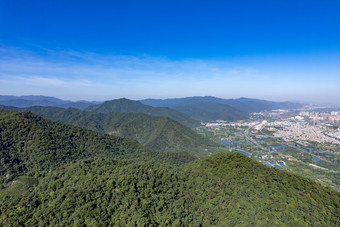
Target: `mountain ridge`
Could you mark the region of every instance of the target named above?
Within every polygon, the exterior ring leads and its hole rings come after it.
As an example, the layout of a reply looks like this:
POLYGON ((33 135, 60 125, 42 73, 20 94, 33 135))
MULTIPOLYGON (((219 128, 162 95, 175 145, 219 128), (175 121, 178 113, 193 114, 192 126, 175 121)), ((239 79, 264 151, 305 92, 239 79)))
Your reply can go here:
POLYGON ((20 108, 24 108, 34 106, 53 106, 63 108, 67 108, 71 107, 80 109, 84 109, 91 105, 95 104, 99 104, 98 103, 97 101, 77 101, 73 102, 73 101, 64 100, 49 96, 35 95, 20 96, 0 95, 0 104, 3 105, 16 107, 20 108))
POLYGON ((88 111, 83 111, 73 108, 64 109, 56 107, 42 107, 38 106, 20 109, 19 108, 0 106, 0 108, 18 111, 29 111, 47 119, 65 123, 112 135, 128 137, 136 140, 146 147, 157 150, 170 151, 186 151, 191 153, 194 155, 202 156, 205 152, 204 150, 210 147, 219 147, 220 145, 198 134, 192 130, 169 118, 165 117, 156 117, 144 114, 145 113, 123 113, 119 112, 99 113, 88 111))
POLYGON ((221 153, 197 159, 184 152, 180 153, 162 152, 146 149, 133 139, 115 137, 85 129, 44 119, 30 112, 18 112, 0 109, 0 163, 0 225, 9 226, 13 225, 36 226, 52 225, 109 226, 149 225, 160 226, 166 225, 229 226, 241 225, 260 226, 339 226, 340 193, 306 178, 264 165, 241 154, 235 153, 221 153))
POLYGON ((185 114, 176 110, 171 109, 167 107, 154 107, 142 104, 141 102, 127 99, 125 97, 120 99, 110 100, 102 103, 93 105, 86 108, 85 111, 91 111, 99 113, 119 112, 132 113, 143 113, 148 114, 154 116, 164 116, 169 117, 176 121, 180 122, 180 123, 189 127, 196 127, 200 125, 199 121, 191 118, 185 114))
POLYGON ((228 105, 224 104, 208 102, 206 103, 200 103, 184 105, 178 106, 173 108, 184 113, 193 118, 196 119, 203 121, 214 121, 218 120, 231 121, 244 120, 249 118, 248 114, 241 111, 228 105))
POLYGON ((45 119, 31 112, 22 112, 6 110, 0 110, 0 146, 1 158, 0 175, 11 174, 9 175, 28 174, 37 171, 41 171, 45 172, 55 167, 72 160, 78 160, 95 156, 115 158, 123 157, 158 157, 161 159, 172 159, 176 162, 181 160, 181 156, 189 158, 190 161, 194 158, 189 155, 169 152, 168 153, 152 150, 144 147, 134 139, 115 136, 97 132, 79 127, 45 119), (174 157, 170 156, 175 153, 174 157))
POLYGON ((174 108, 191 104, 204 103, 210 102, 215 103, 226 104, 241 111, 248 113, 257 112, 282 108, 283 109, 288 108, 297 108, 302 106, 302 104, 289 102, 277 102, 258 99, 254 99, 242 97, 237 99, 227 99, 219 98, 211 96, 195 96, 193 97, 178 98, 160 99, 149 99, 139 100, 143 103, 148 105, 160 107, 160 106, 174 108))

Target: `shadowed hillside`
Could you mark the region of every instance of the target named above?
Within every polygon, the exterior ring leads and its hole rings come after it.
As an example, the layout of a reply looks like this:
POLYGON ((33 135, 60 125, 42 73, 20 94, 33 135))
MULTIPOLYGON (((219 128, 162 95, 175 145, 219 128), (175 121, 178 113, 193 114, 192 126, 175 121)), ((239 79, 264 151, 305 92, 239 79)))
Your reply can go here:
MULTIPOLYGON (((11 178, 18 175, 25 174, 34 174, 42 171, 46 172, 64 163, 71 162, 81 159, 95 156, 102 157, 126 157, 130 156, 137 157, 153 157, 175 163, 181 160, 181 154, 175 154, 172 161, 171 153, 167 154, 163 152, 154 151, 145 148, 136 141, 132 139, 113 136, 88 130, 78 127, 50 121, 28 112, 16 112, 4 110, 0 110, 0 148, 1 156, 0 177, 8 174, 11 178)), ((183 157, 190 158, 187 160, 192 160, 193 158, 183 153, 183 157)))
POLYGON ((1 108, 24 111, 29 111, 48 119, 65 123, 71 124, 100 132, 104 132, 113 135, 128 137, 135 139, 143 145, 156 150, 169 151, 187 151, 197 156, 208 155, 209 151, 204 150, 210 147, 219 147, 220 145, 198 134, 192 130, 167 117, 155 117, 140 113, 126 113, 112 112, 105 114, 87 111, 83 111, 73 108, 65 109, 54 107, 39 107, 39 106, 21 109, 1 106, 1 108))
POLYGON ((145 105, 138 101, 128 100, 130 99, 121 98, 123 99, 118 99, 104 102, 104 103, 93 105, 85 109, 87 111, 92 111, 100 113, 120 112, 131 113, 143 113, 154 116, 161 116, 168 117, 176 121, 180 122, 180 123, 189 127, 195 127, 200 125, 198 121, 191 118, 185 114, 175 110, 169 108, 163 107, 158 107, 156 108, 151 106, 145 105))

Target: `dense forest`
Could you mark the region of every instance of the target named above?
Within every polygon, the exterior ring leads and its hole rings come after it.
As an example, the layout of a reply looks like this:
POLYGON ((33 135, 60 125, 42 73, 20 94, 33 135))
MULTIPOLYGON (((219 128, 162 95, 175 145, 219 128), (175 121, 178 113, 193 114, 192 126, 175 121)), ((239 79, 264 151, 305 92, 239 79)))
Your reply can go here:
POLYGON ((0 110, 0 150, 1 154, 0 161, 0 174, 4 180, 4 175, 9 175, 11 179, 21 174, 36 175, 40 175, 42 171, 47 172, 52 168, 68 162, 95 156, 116 158, 123 157, 144 157, 155 158, 176 164, 189 161, 195 158, 184 152, 172 152, 166 153, 145 148, 136 141, 132 139, 119 137, 87 130, 82 128, 55 122, 44 119, 30 112, 19 112, 0 110))
POLYGON ((0 185, 0 226, 67 226, 71 225, 78 226, 163 226, 167 225, 184 226, 340 226, 340 194, 311 180, 273 168, 265 166, 239 153, 222 153, 198 159, 185 152, 169 152, 155 151, 144 147, 135 140, 114 136, 44 119, 32 113, 0 110, 0 150, 1 154, 0 185))
MULTIPOLYGON (((262 165, 240 154, 234 153, 214 155, 181 167, 175 167, 150 160, 114 160, 105 158, 95 158, 85 159, 72 164, 66 164, 49 173, 35 184, 21 184, 27 189, 18 194, 11 192, 11 187, 15 187, 16 182, 5 188, 0 203, 0 220, 2 224, 13 224, 33 226, 44 225, 106 226, 111 225, 122 226, 133 225, 142 226, 146 225, 205 226, 231 226, 235 225, 252 226, 338 226, 340 222, 339 211, 340 207, 339 194, 312 181, 271 168, 262 165)), ((29 179, 24 179, 20 181, 29 181, 29 179)))
POLYGON ((46 107, 36 106, 22 109, 5 106, 0 106, 0 108, 21 111, 29 111, 47 119, 74 125, 100 132, 104 132, 113 135, 132 138, 136 140, 143 145, 152 149, 166 151, 186 151, 198 156, 203 156, 208 155, 211 149, 209 148, 220 147, 220 145, 196 133, 196 132, 172 119, 167 117, 156 117, 141 113, 122 113, 118 112, 100 113, 89 111, 83 111, 73 108, 66 109, 55 107, 46 107))

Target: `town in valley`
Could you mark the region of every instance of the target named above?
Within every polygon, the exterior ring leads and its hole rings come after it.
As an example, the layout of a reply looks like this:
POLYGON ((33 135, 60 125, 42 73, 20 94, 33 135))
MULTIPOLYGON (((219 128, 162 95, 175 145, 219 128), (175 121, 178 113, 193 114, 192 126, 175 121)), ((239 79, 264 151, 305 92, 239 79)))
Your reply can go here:
POLYGON ((340 190, 340 114, 340 109, 311 106, 306 106, 300 109, 288 110, 276 110, 254 113, 251 116, 249 120, 230 122, 220 120, 212 122, 202 123, 202 126, 195 129, 200 133, 222 144, 225 151, 241 153, 253 159, 257 160, 267 166, 278 168, 310 178, 330 187, 340 190))

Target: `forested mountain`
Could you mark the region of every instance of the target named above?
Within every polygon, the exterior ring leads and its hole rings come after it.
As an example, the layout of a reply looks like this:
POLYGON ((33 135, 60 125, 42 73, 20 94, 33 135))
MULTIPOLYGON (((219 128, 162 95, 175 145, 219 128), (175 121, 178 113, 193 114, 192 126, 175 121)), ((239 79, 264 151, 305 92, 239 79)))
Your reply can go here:
MULTIPOLYGON (((260 226, 340 226, 340 193, 313 181, 281 170, 266 166, 239 153, 221 153, 198 159, 186 152, 169 152, 157 151, 146 148, 133 139, 118 137, 54 121, 61 119, 66 122, 73 123, 104 132, 119 128, 122 132, 129 129, 131 133, 143 132, 147 135, 144 139, 152 137, 152 133, 178 135, 185 137, 186 130, 191 130, 166 117, 153 117, 140 113, 99 113, 74 109, 64 109, 53 107, 33 107, 25 109, 10 107, 2 107, 21 111, 0 110, 0 226, 130 226, 260 226), (157 131, 148 129, 152 124, 165 130, 157 131), (53 121, 47 120, 33 113, 38 112, 43 116, 49 116, 53 121)), ((167 135, 177 143, 181 141, 167 135)), ((195 146, 186 140, 189 146, 195 146)), ((160 143, 159 137, 155 142, 160 143)))
POLYGON ((177 153, 172 157, 173 153, 165 154, 167 153, 150 150, 145 148, 136 141, 132 139, 113 136, 88 130, 82 128, 46 120, 30 112, 17 112, 4 110, 0 110, 0 176, 2 180, 8 173, 10 178, 24 174, 35 175, 42 172, 46 172, 64 163, 71 162, 81 159, 91 157, 106 157, 117 158, 122 156, 145 157, 155 157, 161 160, 165 159, 173 163, 182 162, 181 157, 185 158, 184 162, 194 159, 190 155, 177 153))
POLYGON ((243 120, 249 118, 248 114, 245 113, 228 105, 224 104, 216 103, 207 102, 209 103, 200 103, 192 104, 181 106, 173 107, 177 110, 182 112, 195 119, 201 120, 204 121, 212 121, 219 120, 232 121, 243 120))
POLYGON ((246 113, 257 112, 268 110, 279 109, 285 109, 298 108, 302 106, 301 104, 289 102, 277 102, 255 99, 244 98, 232 99, 226 99, 218 98, 210 96, 206 96, 202 97, 197 96, 195 97, 180 98, 166 99, 150 99, 140 100, 143 104, 152 106, 157 107, 167 107, 176 109, 180 107, 196 104, 203 103, 214 103, 225 104, 237 109, 241 111, 246 113))
POLYGON ((48 174, 37 183, 28 183, 27 178, 18 179, 18 182, 8 184, 0 192, 1 197, 0 204, 0 225, 53 226, 202 226, 340 226, 340 194, 310 180, 265 166, 240 154, 234 153, 229 153, 210 156, 181 167, 175 167, 150 160, 114 160, 106 158, 91 158, 64 165, 48 174), (13 189, 19 185, 21 180, 21 193, 15 193, 13 189))
MULTIPOLYGON (((167 116, 181 123, 190 127, 194 127, 198 125, 198 122, 191 119, 186 115, 182 114, 181 109, 191 109, 193 105, 201 110, 207 111, 207 109, 203 106, 208 103, 221 104, 229 105, 229 107, 225 106, 225 108, 234 108, 242 112, 247 113, 278 109, 285 109, 298 108, 302 106, 301 104, 289 102, 277 102, 255 99, 244 98, 234 99, 223 99, 210 96, 167 99, 146 99, 139 102, 126 99, 125 98, 108 101, 102 103, 98 102, 80 101, 75 102, 59 99, 54 97, 33 95, 23 96, 16 96, 0 95, 0 105, 12 106, 22 108, 34 106, 51 106, 63 108, 67 108, 71 107, 83 110, 87 108, 89 110, 103 113, 114 112, 130 112, 135 113, 140 112, 155 116, 167 116), (164 107, 162 108, 151 108, 153 107, 164 107)), ((227 112, 225 110, 220 111, 219 108, 213 109, 213 116, 216 115, 226 116, 227 112)), ((231 110, 230 114, 227 118, 232 118, 235 111, 231 110)), ((208 116, 209 112, 205 112, 204 116, 208 116)), ((245 117, 241 113, 240 119, 245 117)), ((202 119, 197 117, 197 119, 202 119)))
POLYGON ((168 117, 176 121, 180 122, 180 123, 189 127, 195 127, 200 125, 199 121, 195 120, 191 118, 185 114, 175 110, 165 107, 158 107, 156 108, 151 106, 145 105, 138 101, 128 100, 130 99, 121 98, 123 99, 118 99, 104 102, 104 103, 93 105, 85 109, 87 111, 92 111, 100 113, 118 112, 133 113, 144 113, 153 116, 163 116, 168 117))
POLYGON ((84 109, 91 105, 98 103, 98 102, 79 101, 75 102, 63 100, 54 97, 44 96, 36 96, 32 95, 26 96, 6 96, 0 95, 0 105, 12 106, 15 107, 22 108, 34 106, 52 106, 56 107, 67 108, 71 107, 79 109, 84 109))
POLYGON ((220 145, 198 134, 192 130, 169 118, 165 117, 157 117, 151 116, 141 113, 127 113, 111 112, 106 114, 87 111, 83 111, 73 108, 65 109, 54 107, 44 107, 36 106, 28 108, 20 109, 2 106, 1 108, 24 111, 29 111, 47 119, 70 124, 97 131, 119 136, 128 137, 135 139, 143 145, 152 149, 167 151, 187 151, 197 156, 208 155, 209 153, 209 147, 219 147, 220 145))

